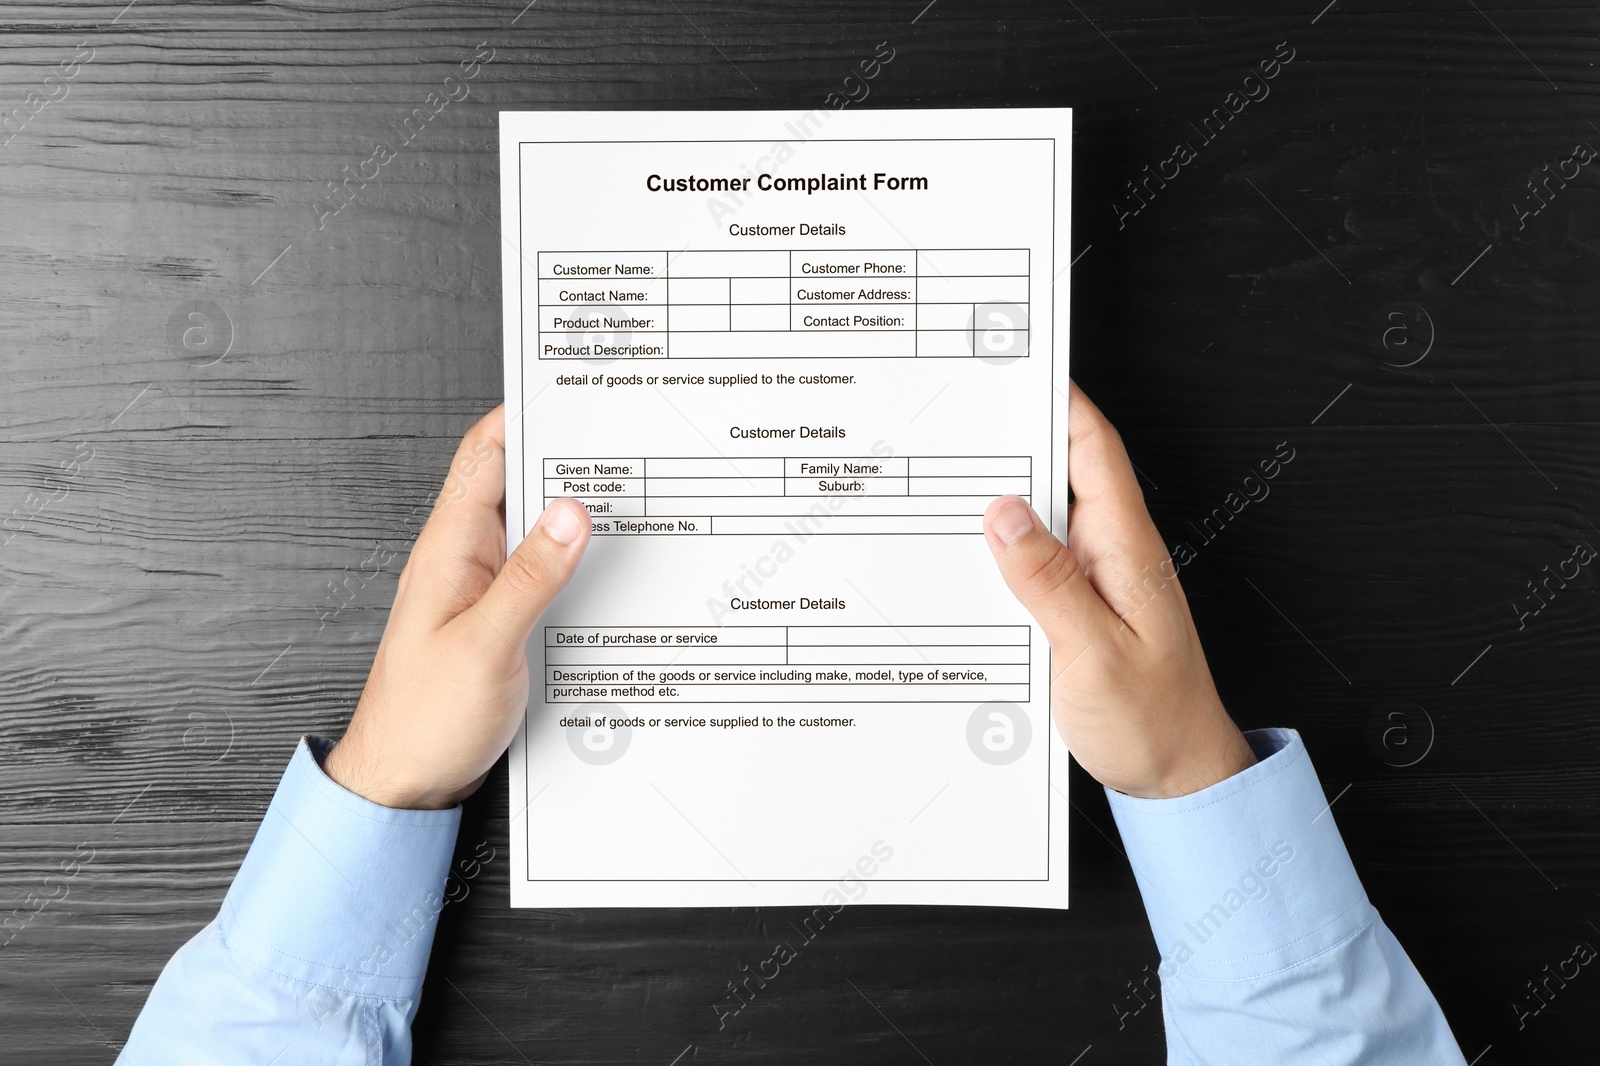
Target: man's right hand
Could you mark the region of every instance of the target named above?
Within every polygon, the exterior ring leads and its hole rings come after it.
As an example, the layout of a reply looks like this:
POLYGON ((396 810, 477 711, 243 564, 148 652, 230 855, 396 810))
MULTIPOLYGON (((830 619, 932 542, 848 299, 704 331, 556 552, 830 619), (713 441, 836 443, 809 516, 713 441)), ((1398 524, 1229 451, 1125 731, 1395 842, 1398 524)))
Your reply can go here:
POLYGON ((1043 628, 1052 649, 1052 711, 1072 755, 1102 784, 1133 797, 1168 798, 1201 790, 1254 764, 1254 753, 1221 704, 1170 555, 1149 515, 1121 438, 1102 413, 1072 384, 1069 423, 1069 478, 1075 498, 1069 517, 1068 544, 1063 545, 1023 500, 1011 495, 992 502, 985 516, 985 535, 1007 585, 1043 628))

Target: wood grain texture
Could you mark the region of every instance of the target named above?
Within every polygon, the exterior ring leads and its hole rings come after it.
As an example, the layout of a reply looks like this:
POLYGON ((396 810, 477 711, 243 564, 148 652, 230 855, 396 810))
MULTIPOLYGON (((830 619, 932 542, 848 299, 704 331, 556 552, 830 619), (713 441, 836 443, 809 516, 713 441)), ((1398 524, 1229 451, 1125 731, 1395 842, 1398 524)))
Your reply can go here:
MULTIPOLYGON (((169 953, 213 916, 296 737, 338 731, 363 681, 417 509, 426 509, 459 433, 500 394, 497 113, 500 108, 652 107, 813 109, 880 40, 897 49, 863 107, 1074 105, 1075 115, 1073 373, 1123 429, 1163 533, 1197 548, 1182 575, 1225 697, 1243 723, 1302 729, 1371 895, 1438 994, 1470 1060, 1585 1062, 1600 985, 1579 980, 1521 1030, 1510 1007, 1530 979, 1596 932, 1600 573, 1586 573, 1519 629, 1514 603, 1581 539, 1600 546, 1599 172, 1588 166, 1524 223, 1530 177, 1592 142, 1598 18, 1591 5, 1236 1, 1202 10, 1164 0, 1131 3, 568 0, 209 3, 0 3, 0 115, 12 112, 82 48, 94 56, 0 148, 0 522, 0 841, 0 910, 11 910, 81 844, 95 849, 64 902, 44 909, 0 953, 0 1021, 7 1062, 108 1063, 169 953), (483 41, 495 50, 465 101, 451 105, 338 217, 317 228, 318 196, 483 41), (1394 699, 1425 707, 1436 732, 1428 757, 1408 769, 1386 765, 1367 737, 1374 713, 1394 699), (167 319, 192 299, 219 304, 233 324, 228 356, 199 367, 170 350, 167 319), (1284 40, 1296 51, 1271 88, 1206 144, 1191 129, 1284 40), (1213 538, 1190 533, 1284 440, 1297 457, 1213 538), (1385 310, 1421 304, 1434 333, 1426 359, 1382 344, 1385 310), (1185 139, 1198 155, 1129 218, 1129 189, 1185 139), (374 567, 375 546, 403 553, 374 567)), ((1157 958, 1102 796, 1076 775, 1071 912, 853 908, 752 1008, 719 1031, 711 1003, 740 964, 767 955, 786 910, 509 912, 503 766, 468 812, 462 853, 487 839, 502 852, 445 917, 417 1029, 418 1063, 933 1062, 1157 1062, 1161 1021, 1150 1009, 1120 1025, 1113 1005, 1157 958)))

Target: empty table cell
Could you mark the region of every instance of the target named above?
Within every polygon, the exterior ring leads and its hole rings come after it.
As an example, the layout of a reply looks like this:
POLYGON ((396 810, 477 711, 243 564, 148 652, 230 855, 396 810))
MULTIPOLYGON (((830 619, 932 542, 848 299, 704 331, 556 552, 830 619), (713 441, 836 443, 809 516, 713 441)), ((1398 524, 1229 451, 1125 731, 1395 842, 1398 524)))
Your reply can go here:
MULTIPOLYGON (((836 494, 826 499, 828 508, 841 516, 878 516, 882 517, 923 516, 982 516, 991 497, 983 495, 921 495, 909 492, 905 495, 864 495, 836 494)), ((791 493, 795 480, 790 479, 791 493)), ((1026 501, 1030 498, 1025 494, 1020 494, 1026 501)), ((916 482, 912 478, 907 486, 916 482)))
POLYGON ((733 331, 753 331, 786 330, 790 327, 791 307, 786 303, 779 304, 735 304, 730 307, 730 326, 733 331))
MULTIPOLYGON (((837 513, 841 515, 882 516, 981 516, 992 497, 985 495, 922 495, 909 488, 917 482, 909 478, 907 495, 863 495, 859 497, 846 494, 837 494, 829 500, 830 510, 837 504, 837 513)), ((1018 493, 1025 500, 1031 502, 1031 498, 1025 493, 1018 493)), ((791 493, 795 480, 790 479, 791 493)))
POLYGON ((936 329, 920 328, 916 334, 916 355, 925 358, 960 357, 972 358, 974 354, 972 343, 973 335, 971 329, 936 329))
POLYGON ((915 456, 908 459, 910 473, 914 478, 933 477, 1030 477, 1032 470, 1031 458, 1026 456, 937 456, 931 457, 915 456))
POLYGON ((783 495, 737 496, 652 496, 647 503, 650 516, 661 518, 713 514, 719 519, 729 516, 784 516, 793 519, 801 508, 797 501, 783 495))
MULTIPOLYGON (((916 354, 914 344, 915 332, 911 330, 839 331, 797 331, 767 331, 675 333, 672 338, 671 355, 676 358, 770 358, 809 359, 832 358, 889 358, 910 357, 916 354)), ((795 308, 797 320, 801 310, 795 308)))
POLYGON ((681 278, 788 277, 790 273, 788 251, 684 251, 671 258, 667 270, 674 282, 681 278))
POLYGON ((1028 275, 1030 271, 1030 258, 1028 249, 926 249, 918 252, 917 272, 920 278, 963 275, 986 276, 1028 275))
POLYGON ((791 298, 797 309, 817 304, 860 303, 878 304, 885 303, 915 303, 917 290, 912 279, 891 281, 871 280, 852 281, 848 279, 803 279, 795 278, 791 287, 791 298))
POLYGON ((946 666, 973 666, 981 668, 985 664, 1027 664, 1029 650, 1027 646, 920 645, 882 646, 801 645, 790 648, 788 652, 789 663, 798 665, 855 664, 916 664, 946 666))
POLYGON ((766 515, 783 514, 796 509, 796 502, 785 496, 777 495, 743 496, 679 496, 665 497, 652 495, 647 504, 650 516, 659 518, 713 514, 719 517, 731 515, 766 515))
POLYGON ((1031 479, 1027 477, 933 477, 915 476, 910 479, 910 494, 915 495, 976 495, 994 497, 1010 494, 1025 494, 1031 491, 1031 479))
POLYGON ((646 481, 642 478, 573 478, 546 477, 544 481, 544 493, 545 497, 564 496, 592 498, 634 496, 644 496, 646 481))
POLYGON ((667 280, 644 280, 622 279, 613 281, 582 279, 568 280, 540 280, 538 304, 542 307, 594 307, 603 305, 624 306, 659 304, 666 302, 667 280))
POLYGON ((803 252, 795 251, 792 256, 792 276, 796 279, 894 280, 913 278, 916 273, 916 254, 909 250, 813 250, 803 252))
MULTIPOLYGON (((745 516, 779 517, 793 522, 797 531, 803 533, 815 532, 819 526, 843 517, 882 518, 887 524, 900 517, 933 516, 981 516, 992 497, 985 495, 937 496, 855 493, 819 493, 807 495, 796 491, 798 481, 790 477, 788 494, 783 496, 658 497, 652 492, 648 501, 648 514, 658 517, 712 513, 720 517, 745 516)), ((905 478, 888 479, 898 484, 900 493, 906 492, 905 478)), ((1031 504, 1028 494, 1018 495, 1031 504)), ((718 532, 729 532, 727 528, 719 526, 718 532)))
POLYGON ((973 319, 975 326, 980 332, 992 329, 1026 331, 1030 329, 1029 308, 1026 303, 987 302, 976 304, 973 309, 973 319))
POLYGON ((963 275, 931 276, 923 275, 918 280, 916 291, 917 302, 928 303, 944 302, 989 303, 1027 303, 1029 296, 1029 280, 1025 277, 996 277, 963 275))
MULTIPOLYGON (((731 286, 731 302, 738 304, 775 304, 788 305, 790 281, 786 278, 745 278, 735 277, 729 279, 731 286)), ((674 298, 676 301, 676 290, 674 286, 674 298)))
POLYGON ((592 518, 613 517, 644 517, 646 512, 646 501, 642 496, 632 497, 586 497, 569 494, 553 494, 545 497, 545 507, 558 497, 575 498, 587 509, 592 518))
POLYGON ((649 478, 736 478, 741 479, 782 478, 784 474, 784 459, 775 457, 742 457, 735 459, 724 457, 707 457, 703 458, 651 458, 646 461, 645 470, 649 478))
POLYGON ((669 308, 668 319, 670 331, 675 335, 681 332, 706 331, 729 331, 731 319, 727 303, 708 305, 680 305, 675 303, 669 308))
POLYGON ((1031 637, 1028 625, 1004 625, 982 626, 948 625, 856 626, 840 625, 836 626, 796 626, 789 629, 788 643, 791 647, 824 645, 859 646, 887 645, 894 646, 1029 645, 1031 637))
POLYGON ((684 626, 656 626, 596 627, 546 626, 545 631, 545 647, 585 646, 617 649, 616 662, 628 662, 627 649, 641 647, 661 647, 754 646, 782 648, 786 645, 786 628, 781 626, 752 626, 731 625, 706 627, 684 626))
POLYGON ((1008 360, 1028 356, 1032 335, 1026 330, 986 329, 977 331, 972 338, 974 346, 974 356, 986 359, 1008 360))
POLYGON ((812 305, 793 308, 793 328, 797 331, 814 332, 915 330, 913 310, 902 304, 857 304, 812 305))
POLYGON ((551 279, 584 278, 607 280, 661 277, 667 275, 668 253, 656 251, 572 251, 568 252, 541 252, 538 256, 538 277, 551 279))
POLYGON ((730 281, 726 278, 701 278, 681 279, 674 276, 667 284, 668 303, 674 308, 684 305, 701 304, 716 304, 725 305, 730 302, 730 281))
POLYGON ((652 471, 648 479, 648 495, 651 499, 675 497, 783 496, 785 480, 781 477, 772 478, 724 477, 663 477, 652 471))
POLYGON ((789 458, 785 460, 785 475, 789 477, 831 477, 835 476, 866 477, 905 475, 908 471, 908 458, 890 456, 886 457, 843 457, 789 458))
POLYGON ((545 477, 642 477, 644 473, 644 459, 581 458, 555 459, 544 459, 543 470, 545 477))
POLYGON ((917 328, 924 330, 954 330, 969 331, 973 328, 974 318, 974 306, 966 303, 924 303, 918 302, 914 311, 917 328))
POLYGON ((718 515, 713 518, 713 531, 718 534, 781 536, 799 531, 807 534, 896 535, 922 534, 953 535, 982 534, 982 514, 965 515, 858 516, 845 514, 808 516, 748 516, 718 515))

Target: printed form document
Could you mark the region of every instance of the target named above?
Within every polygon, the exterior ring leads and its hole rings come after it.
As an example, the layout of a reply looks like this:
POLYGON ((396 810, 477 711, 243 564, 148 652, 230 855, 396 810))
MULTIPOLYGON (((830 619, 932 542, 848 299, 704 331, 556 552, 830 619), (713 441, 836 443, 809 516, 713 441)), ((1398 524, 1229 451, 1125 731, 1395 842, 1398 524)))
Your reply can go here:
POLYGON ((594 535, 579 573, 542 620, 529 647, 533 695, 511 758, 512 903, 515 907, 805 905, 834 913, 848 903, 1067 907, 1067 754, 1049 718, 1050 649, 1004 585, 980 530, 985 506, 1003 493, 1024 496, 1059 534, 1065 529, 1071 111, 1046 110, 503 113, 501 131, 508 540, 517 543, 552 499, 574 497, 591 511, 594 535))

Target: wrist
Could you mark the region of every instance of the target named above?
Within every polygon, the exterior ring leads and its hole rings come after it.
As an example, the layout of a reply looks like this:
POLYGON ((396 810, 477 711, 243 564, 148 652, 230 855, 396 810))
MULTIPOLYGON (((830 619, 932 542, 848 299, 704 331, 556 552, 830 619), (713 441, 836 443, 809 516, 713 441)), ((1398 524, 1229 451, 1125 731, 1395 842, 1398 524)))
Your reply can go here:
POLYGON ((1184 717, 1190 727, 1176 731, 1166 739, 1165 749, 1151 754, 1145 773, 1126 787, 1111 786, 1117 791, 1136 798, 1169 799, 1186 796, 1218 784, 1255 764, 1258 760, 1248 741, 1218 700, 1213 705, 1184 717))
POLYGON ((452 791, 443 790, 428 782, 410 780, 407 776, 385 768, 384 760, 373 757, 362 748, 359 742, 347 734, 329 752, 322 764, 323 772, 335 783, 346 790, 377 805, 397 810, 444 810, 456 805, 458 798, 452 791))
POLYGON ((1257 760, 1242 732, 1229 721, 1225 730, 1219 730, 1217 735, 1195 745, 1180 755, 1174 766, 1166 773, 1157 777, 1145 790, 1127 793, 1141 798, 1170 799, 1193 794, 1230 778, 1255 764, 1257 760))

